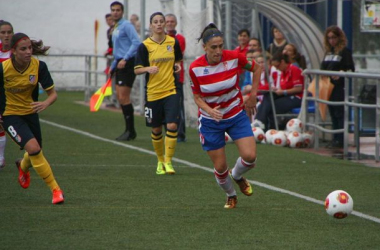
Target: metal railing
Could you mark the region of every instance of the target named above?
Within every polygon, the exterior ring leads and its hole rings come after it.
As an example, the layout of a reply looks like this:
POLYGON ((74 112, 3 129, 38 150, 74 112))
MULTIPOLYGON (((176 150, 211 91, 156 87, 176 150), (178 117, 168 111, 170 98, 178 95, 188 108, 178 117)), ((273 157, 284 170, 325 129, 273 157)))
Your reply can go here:
POLYGON ((84 80, 84 85, 80 85, 79 88, 84 90, 84 102, 88 102, 92 94, 99 86, 99 76, 106 76, 103 71, 98 70, 99 60, 107 60, 107 58, 103 56, 99 55, 83 54, 49 54, 49 58, 62 58, 66 57, 71 58, 81 58, 84 62, 83 68, 75 69, 55 69, 54 68, 49 69, 50 73, 70 73, 83 74, 84 80))
POLYGON ((306 102, 309 100, 314 100, 316 109, 317 111, 318 103, 322 103, 333 106, 344 105, 344 129, 327 129, 321 126, 322 122, 320 118, 319 112, 314 112, 314 119, 313 123, 309 122, 308 121, 309 114, 307 114, 307 109, 303 108, 300 112, 304 112, 304 116, 306 120, 305 126, 312 127, 315 129, 314 149, 319 149, 319 131, 327 133, 344 133, 344 158, 348 158, 349 129, 349 125, 354 127, 354 142, 357 149, 357 156, 360 160, 360 139, 358 118, 359 116, 359 108, 376 109, 375 126, 375 158, 376 162, 379 162, 380 133, 380 78, 380 74, 361 73, 343 72, 307 69, 303 71, 304 75, 316 77, 316 85, 315 93, 319 93, 319 78, 322 76, 336 76, 345 78, 345 97, 343 102, 335 102, 323 100, 317 97, 307 97, 307 91, 310 81, 307 79, 310 77, 305 77, 306 81, 304 92, 304 98, 306 98, 306 102), (352 93, 350 96, 350 79, 358 79, 373 79, 377 81, 376 85, 377 87, 376 95, 377 97, 376 104, 366 104, 358 103, 358 95, 353 81, 352 86, 352 93), (354 122, 350 121, 349 111, 350 107, 354 108, 354 122))

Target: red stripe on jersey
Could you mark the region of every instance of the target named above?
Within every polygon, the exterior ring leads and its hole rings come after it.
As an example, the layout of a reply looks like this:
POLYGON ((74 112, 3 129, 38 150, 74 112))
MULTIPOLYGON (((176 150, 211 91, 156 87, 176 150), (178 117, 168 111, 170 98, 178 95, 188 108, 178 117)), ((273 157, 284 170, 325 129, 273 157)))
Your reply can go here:
MULTIPOLYGON (((211 107, 221 105, 226 111, 223 115, 223 119, 226 119, 235 115, 241 111, 242 97, 240 91, 236 94, 230 94, 239 90, 238 81, 239 83, 239 72, 248 62, 245 56, 235 51, 223 50, 222 59, 218 64, 212 65, 208 63, 205 55, 197 59, 190 65, 189 72, 192 82, 192 89, 194 94, 198 94, 205 98, 205 102, 211 107), (229 107, 228 105, 235 105, 229 107)), ((209 116, 205 111, 201 111, 205 116, 209 116)))

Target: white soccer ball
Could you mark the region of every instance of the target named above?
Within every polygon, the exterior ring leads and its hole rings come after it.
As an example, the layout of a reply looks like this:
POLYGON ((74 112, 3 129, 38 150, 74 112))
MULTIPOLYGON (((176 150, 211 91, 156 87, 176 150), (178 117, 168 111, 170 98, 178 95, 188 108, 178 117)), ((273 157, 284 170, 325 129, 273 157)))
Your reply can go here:
POLYGON ((354 203, 352 197, 346 192, 342 190, 337 190, 332 192, 326 197, 325 202, 325 208, 327 213, 331 216, 337 219, 342 219, 348 216, 353 211, 353 207, 354 203))
POLYGON ((312 132, 308 131, 302 134, 303 139, 303 143, 305 147, 312 147, 314 143, 314 136, 312 132))
POLYGON ((256 142, 261 142, 265 140, 265 134, 263 130, 259 127, 253 127, 252 130, 254 134, 254 139, 255 137, 256 142))
POLYGON ((287 137, 287 145, 292 148, 301 148, 303 145, 303 139, 302 134, 296 131, 292 132, 290 132, 287 137))
POLYGON ((272 144, 272 141, 273 135, 277 133, 279 131, 272 129, 268 130, 265 134, 265 140, 267 144, 272 144))
POLYGON ((286 127, 287 131, 291 132, 296 131, 301 133, 303 129, 303 125, 300 119, 295 118, 290 120, 287 123, 286 127))
POLYGON ((263 130, 265 129, 265 125, 259 120, 256 119, 252 122, 251 127, 258 127, 262 129, 263 130))
POLYGON ((228 143, 232 143, 233 141, 231 137, 229 136, 227 132, 225 132, 225 142, 228 143))
POLYGON ((286 146, 287 142, 287 139, 285 133, 282 131, 278 131, 277 133, 273 134, 272 139, 272 145, 279 146, 286 146))

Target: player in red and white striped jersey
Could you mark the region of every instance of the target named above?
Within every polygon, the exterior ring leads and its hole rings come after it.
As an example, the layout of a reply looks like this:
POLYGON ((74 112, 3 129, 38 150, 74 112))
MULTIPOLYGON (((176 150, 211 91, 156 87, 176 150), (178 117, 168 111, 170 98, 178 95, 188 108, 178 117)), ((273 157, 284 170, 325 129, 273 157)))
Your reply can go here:
MULTIPOLYGON (((11 56, 11 49, 10 45, 11 39, 14 33, 12 25, 9 22, 5 21, 0 21, 0 42, 1 40, 0 49, 0 63, 10 58, 11 56)), ((6 136, 4 130, 2 126, 0 126, 0 169, 4 167, 5 165, 4 153, 6 144, 6 136)))
POLYGON ((252 193, 252 188, 249 183, 242 175, 255 166, 256 158, 256 146, 249 119, 255 109, 258 85, 260 81, 261 69, 258 64, 248 62, 244 54, 241 54, 236 51, 223 50, 224 42, 222 33, 218 30, 214 24, 209 24, 204 30, 199 40, 203 40, 203 46, 206 54, 198 58, 190 65, 189 72, 192 82, 192 88, 195 102, 198 106, 200 115, 199 120, 199 129, 200 137, 203 149, 207 152, 213 163, 214 167, 214 173, 218 184, 227 193, 227 202, 224 207, 227 208, 234 208, 237 202, 236 193, 231 179, 229 175, 225 152, 225 133, 227 132, 234 141, 238 148, 240 156, 231 172, 231 176, 239 186, 241 191, 249 197, 252 193), (240 69, 245 69, 253 72, 252 87, 250 97, 244 102, 238 85, 239 81, 239 73, 240 69))

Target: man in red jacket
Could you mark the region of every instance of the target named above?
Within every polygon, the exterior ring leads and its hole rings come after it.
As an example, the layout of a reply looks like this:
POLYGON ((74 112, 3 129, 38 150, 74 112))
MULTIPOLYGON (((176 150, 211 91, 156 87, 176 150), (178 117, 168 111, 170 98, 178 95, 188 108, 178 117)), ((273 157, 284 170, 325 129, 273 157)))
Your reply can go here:
MULTIPOLYGON (((178 127, 178 137, 177 141, 180 142, 185 142, 186 140, 186 133, 185 135, 186 129, 185 121, 184 98, 183 88, 184 80, 184 69, 183 62, 181 62, 181 70, 179 74, 179 76, 176 76, 176 80, 177 90, 180 94, 180 115, 178 127)), ((177 24, 177 19, 175 15, 173 14, 168 14, 165 16, 166 22, 166 30, 167 34, 177 39, 179 43, 182 54, 184 55, 186 44, 185 37, 178 33, 177 32, 175 28, 176 28, 177 24)))

